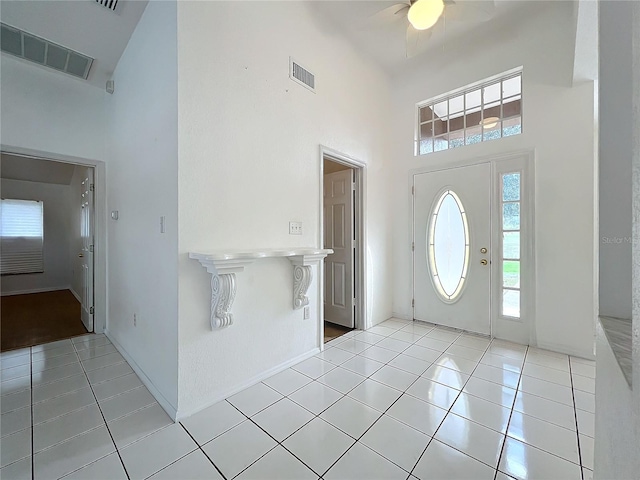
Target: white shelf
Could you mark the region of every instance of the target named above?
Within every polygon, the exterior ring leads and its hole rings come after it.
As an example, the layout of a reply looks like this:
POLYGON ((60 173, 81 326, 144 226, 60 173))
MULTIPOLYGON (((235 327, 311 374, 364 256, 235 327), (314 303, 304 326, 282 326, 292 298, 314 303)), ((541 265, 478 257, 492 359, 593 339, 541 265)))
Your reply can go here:
POLYGON ((293 275, 294 279, 293 308, 298 309, 303 307, 309 303, 307 291, 312 279, 311 266, 333 253, 331 249, 297 248, 284 248, 278 249, 234 250, 203 252, 189 252, 189 258, 196 260, 212 275, 211 280, 212 295, 211 302, 211 323, 212 329, 219 329, 233 324, 233 315, 231 311, 236 292, 236 281, 235 274, 243 271, 245 266, 250 264, 259 259, 284 257, 290 260, 294 268, 293 275))

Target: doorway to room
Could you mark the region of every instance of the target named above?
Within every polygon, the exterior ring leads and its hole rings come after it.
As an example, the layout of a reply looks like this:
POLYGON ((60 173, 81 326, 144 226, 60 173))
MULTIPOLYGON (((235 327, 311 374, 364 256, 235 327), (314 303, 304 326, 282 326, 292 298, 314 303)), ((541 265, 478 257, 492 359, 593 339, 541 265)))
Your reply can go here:
POLYGON ((1 258, 1 307, 0 318, 2 334, 0 349, 6 351, 41 344, 94 332, 94 254, 95 248, 94 167, 17 154, 2 152, 0 170, 2 193, 0 226, 1 258))
POLYGON ((326 257, 324 265, 324 343, 362 326, 362 253, 361 227, 362 215, 362 166, 343 158, 323 155, 322 163, 323 225, 323 248, 333 249, 334 253, 326 257))

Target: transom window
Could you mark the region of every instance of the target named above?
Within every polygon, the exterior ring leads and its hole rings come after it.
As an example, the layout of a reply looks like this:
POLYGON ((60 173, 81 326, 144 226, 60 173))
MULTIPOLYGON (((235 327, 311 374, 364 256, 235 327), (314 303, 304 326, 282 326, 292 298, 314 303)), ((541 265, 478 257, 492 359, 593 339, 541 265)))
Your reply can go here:
POLYGON ((493 80, 471 88, 464 89, 418 104, 418 131, 417 154, 421 155, 520 134, 522 130, 522 95, 521 80, 522 72, 508 74, 497 80, 493 80))

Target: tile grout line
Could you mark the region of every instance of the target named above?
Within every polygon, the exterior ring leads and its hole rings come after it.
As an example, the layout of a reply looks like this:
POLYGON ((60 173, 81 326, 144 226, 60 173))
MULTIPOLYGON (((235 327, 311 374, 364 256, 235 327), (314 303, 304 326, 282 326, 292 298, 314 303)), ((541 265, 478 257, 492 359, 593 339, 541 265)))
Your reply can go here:
POLYGON ((568 360, 569 366, 569 373, 571 384, 571 392, 573 404, 574 417, 576 424, 576 433, 578 453, 578 458, 580 470, 580 479, 584 480, 584 472, 583 467, 582 454, 580 442, 580 435, 578 421, 577 409, 575 399, 575 394, 573 384, 572 366, 571 359, 569 356, 568 360))
POLYGON ((227 480, 227 478, 224 474, 211 459, 202 448, 202 447, 195 439, 184 425, 180 422, 175 422, 178 423, 187 434, 193 441, 197 447, 194 451, 190 452, 186 455, 166 466, 157 472, 152 475, 154 475, 163 470, 174 464, 178 461, 197 450, 201 451, 217 471, 222 476, 223 480, 227 480))
POLYGON ((513 401, 505 431, 503 444, 498 458, 498 462, 496 466, 496 470, 494 480, 498 479, 497 478, 498 472, 502 472, 499 468, 506 444, 508 433, 516 402, 519 390, 520 384, 522 379, 524 367, 529 350, 529 346, 527 346, 525 352, 521 365, 518 381, 516 388, 516 394, 513 401))
MULTIPOLYGON (((87 373, 81 360, 77 353, 75 346, 72 341, 74 351, 78 357, 79 362, 83 372, 86 378, 97 405, 99 411, 103 419, 105 427, 110 437, 116 452, 117 453, 121 463, 126 476, 130 480, 130 476, 125 465, 121 455, 118 447, 114 439, 101 407, 96 396, 91 383, 88 377, 87 373)), ((75 471, 80 470, 82 468, 90 464, 86 464, 75 471)), ((109 455, 105 456, 95 460, 97 461, 109 455)), ((68 474, 73 472, 69 472, 68 474)))

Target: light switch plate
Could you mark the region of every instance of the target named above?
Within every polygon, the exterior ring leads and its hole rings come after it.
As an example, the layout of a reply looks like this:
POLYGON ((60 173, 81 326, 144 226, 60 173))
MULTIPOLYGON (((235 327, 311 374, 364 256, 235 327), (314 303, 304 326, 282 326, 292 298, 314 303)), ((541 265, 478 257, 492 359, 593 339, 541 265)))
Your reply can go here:
POLYGON ((302 222, 289 222, 289 234, 292 235, 302 235, 302 222))

